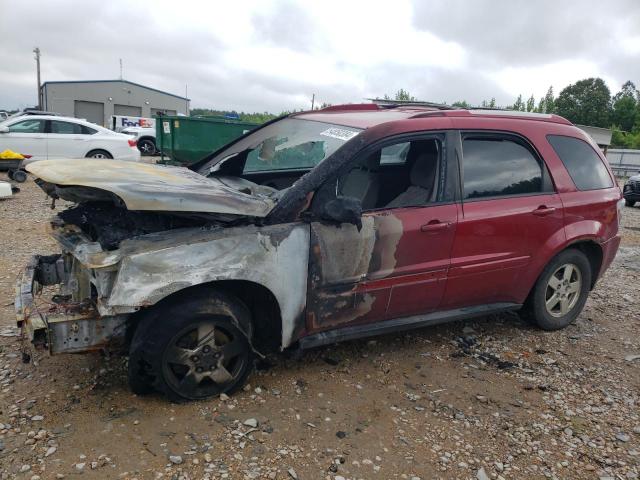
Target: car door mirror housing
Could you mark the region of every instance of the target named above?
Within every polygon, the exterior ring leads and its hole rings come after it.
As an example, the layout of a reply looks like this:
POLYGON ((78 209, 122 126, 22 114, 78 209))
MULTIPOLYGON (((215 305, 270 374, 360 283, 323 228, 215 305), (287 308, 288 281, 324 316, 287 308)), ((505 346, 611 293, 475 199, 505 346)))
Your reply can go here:
POLYGON ((9 133, 10 131, 9 127, 7 126, 0 126, 0 133, 9 133))
POLYGON ((343 196, 337 196, 337 197, 328 201, 323 205, 320 215, 321 219, 333 223, 347 223, 355 225, 359 231, 362 227, 362 205, 359 199, 353 197, 343 196))

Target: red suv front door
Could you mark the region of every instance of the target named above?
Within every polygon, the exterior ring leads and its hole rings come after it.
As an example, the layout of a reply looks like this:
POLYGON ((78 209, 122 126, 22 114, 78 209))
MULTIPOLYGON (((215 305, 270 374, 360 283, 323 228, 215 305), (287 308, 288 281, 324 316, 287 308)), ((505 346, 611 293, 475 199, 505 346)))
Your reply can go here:
POLYGON ((525 300, 530 285, 529 276, 524 274, 536 256, 541 254, 554 236, 564 236, 563 223, 563 207, 559 195, 554 192, 552 183, 544 162, 524 138, 506 133, 470 133, 462 133, 461 175, 462 179, 462 206, 455 237, 446 289, 441 308, 446 309, 482 304, 505 303, 519 304, 525 300))
POLYGON ((361 228, 348 224, 335 225, 320 221, 311 222, 310 259, 307 306, 307 330, 311 332, 344 326, 368 323, 429 312, 437 309, 443 296, 457 220, 458 207, 452 198, 447 198, 444 187, 448 176, 444 174, 443 147, 444 135, 422 134, 415 139, 405 137, 395 142, 387 139, 381 147, 368 150, 353 162, 348 170, 327 184, 326 191, 360 200, 364 211, 361 228))

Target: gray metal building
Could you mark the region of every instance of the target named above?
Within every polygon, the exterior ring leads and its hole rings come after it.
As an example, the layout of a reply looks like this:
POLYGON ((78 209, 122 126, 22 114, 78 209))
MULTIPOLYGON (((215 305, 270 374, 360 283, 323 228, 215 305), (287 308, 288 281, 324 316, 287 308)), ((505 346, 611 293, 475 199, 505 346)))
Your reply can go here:
POLYGON ((576 124, 575 126, 581 129, 591 137, 595 142, 603 151, 606 156, 608 148, 611 145, 612 131, 613 130, 600 127, 588 126, 576 124))
POLYGON ((151 117, 160 113, 170 115, 183 114, 188 115, 190 99, 125 80, 96 80, 94 81, 69 81, 45 82, 41 88, 43 110, 56 112, 66 116, 81 118, 100 125, 108 127, 111 115, 120 115, 142 117, 151 117))

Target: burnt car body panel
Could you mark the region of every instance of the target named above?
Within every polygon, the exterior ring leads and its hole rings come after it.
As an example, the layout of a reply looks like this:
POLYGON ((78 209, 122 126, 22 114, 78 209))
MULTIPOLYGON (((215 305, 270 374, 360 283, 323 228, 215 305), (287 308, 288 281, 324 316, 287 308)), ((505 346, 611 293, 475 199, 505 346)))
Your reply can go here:
POLYGON ((32 163, 26 167, 29 172, 53 187, 50 191, 61 198, 76 202, 79 188, 93 189, 114 194, 129 210, 140 211, 164 211, 214 213, 245 215, 260 217, 266 216, 276 203, 265 195, 261 195, 260 190, 243 192, 226 185, 223 180, 208 178, 184 168, 169 166, 112 160, 71 160, 45 160, 32 163))
MULTIPOLYGON (((299 343, 306 348, 342 339, 406 329, 473 315, 520 308, 549 259, 569 245, 590 241, 601 252, 601 263, 593 281, 608 267, 619 244, 616 204, 620 197, 620 190, 579 191, 546 138, 549 133, 574 137, 594 145, 588 137, 560 117, 544 116, 533 119, 488 112, 481 116, 467 111, 442 112, 418 107, 384 111, 367 107, 354 112, 334 110, 296 114, 292 116, 365 129, 299 178, 276 198, 266 189, 249 185, 249 194, 238 190, 242 183, 208 178, 185 169, 135 167, 135 181, 127 181, 125 174, 110 180, 107 169, 92 180, 84 165, 83 174, 41 162, 32 164, 30 171, 42 181, 44 190, 63 199, 65 189, 89 188, 107 192, 121 200, 120 208, 171 214, 211 214, 210 220, 196 227, 164 228, 121 239, 108 249, 80 226, 54 222, 52 232, 64 250, 64 288, 75 308, 92 287, 96 292, 95 311, 99 317, 111 319, 133 314, 189 288, 233 280, 251 282, 265 287, 275 297, 281 322, 280 349, 299 343), (379 208, 363 212, 360 225, 323 220, 318 206, 336 196, 336 176, 374 148, 424 137, 438 140, 442 147, 437 198, 429 204, 398 208, 379 208), (464 180, 462 135, 475 131, 521 137, 540 160, 548 175, 550 190, 533 195, 514 195, 470 201, 460 197, 464 180), (544 216, 534 213, 544 206, 544 216)), ((41 329, 48 326, 46 311, 32 317, 33 309, 24 308, 26 298, 34 293, 22 285, 18 290, 16 306, 20 323, 33 321, 41 329)), ((211 166, 224 161, 222 149, 200 166, 207 175, 211 166)), ((91 191, 68 190, 71 199, 91 195, 91 191)), ((31 270, 40 271, 45 268, 41 261, 31 270)))

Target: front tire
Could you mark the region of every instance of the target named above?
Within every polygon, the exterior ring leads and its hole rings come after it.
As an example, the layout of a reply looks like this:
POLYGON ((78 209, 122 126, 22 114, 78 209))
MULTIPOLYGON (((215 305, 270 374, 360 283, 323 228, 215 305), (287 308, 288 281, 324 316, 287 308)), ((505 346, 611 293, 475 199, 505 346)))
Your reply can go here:
POLYGON ((182 301, 156 308, 142 319, 135 332, 131 343, 129 361, 129 383, 134 393, 145 393, 151 388, 165 394, 171 401, 197 400, 225 393, 233 393, 243 386, 253 368, 253 354, 250 343, 252 332, 250 310, 235 297, 219 292, 195 293, 182 301))
POLYGON ((528 312, 532 320, 542 329, 551 331, 564 328, 573 322, 581 312, 587 299, 592 277, 590 262, 584 253, 576 249, 568 249, 555 256, 545 268, 537 281, 529 301, 528 312))
POLYGON ((628 199, 625 199, 625 206, 629 207, 633 207, 634 206, 636 202, 628 199))

